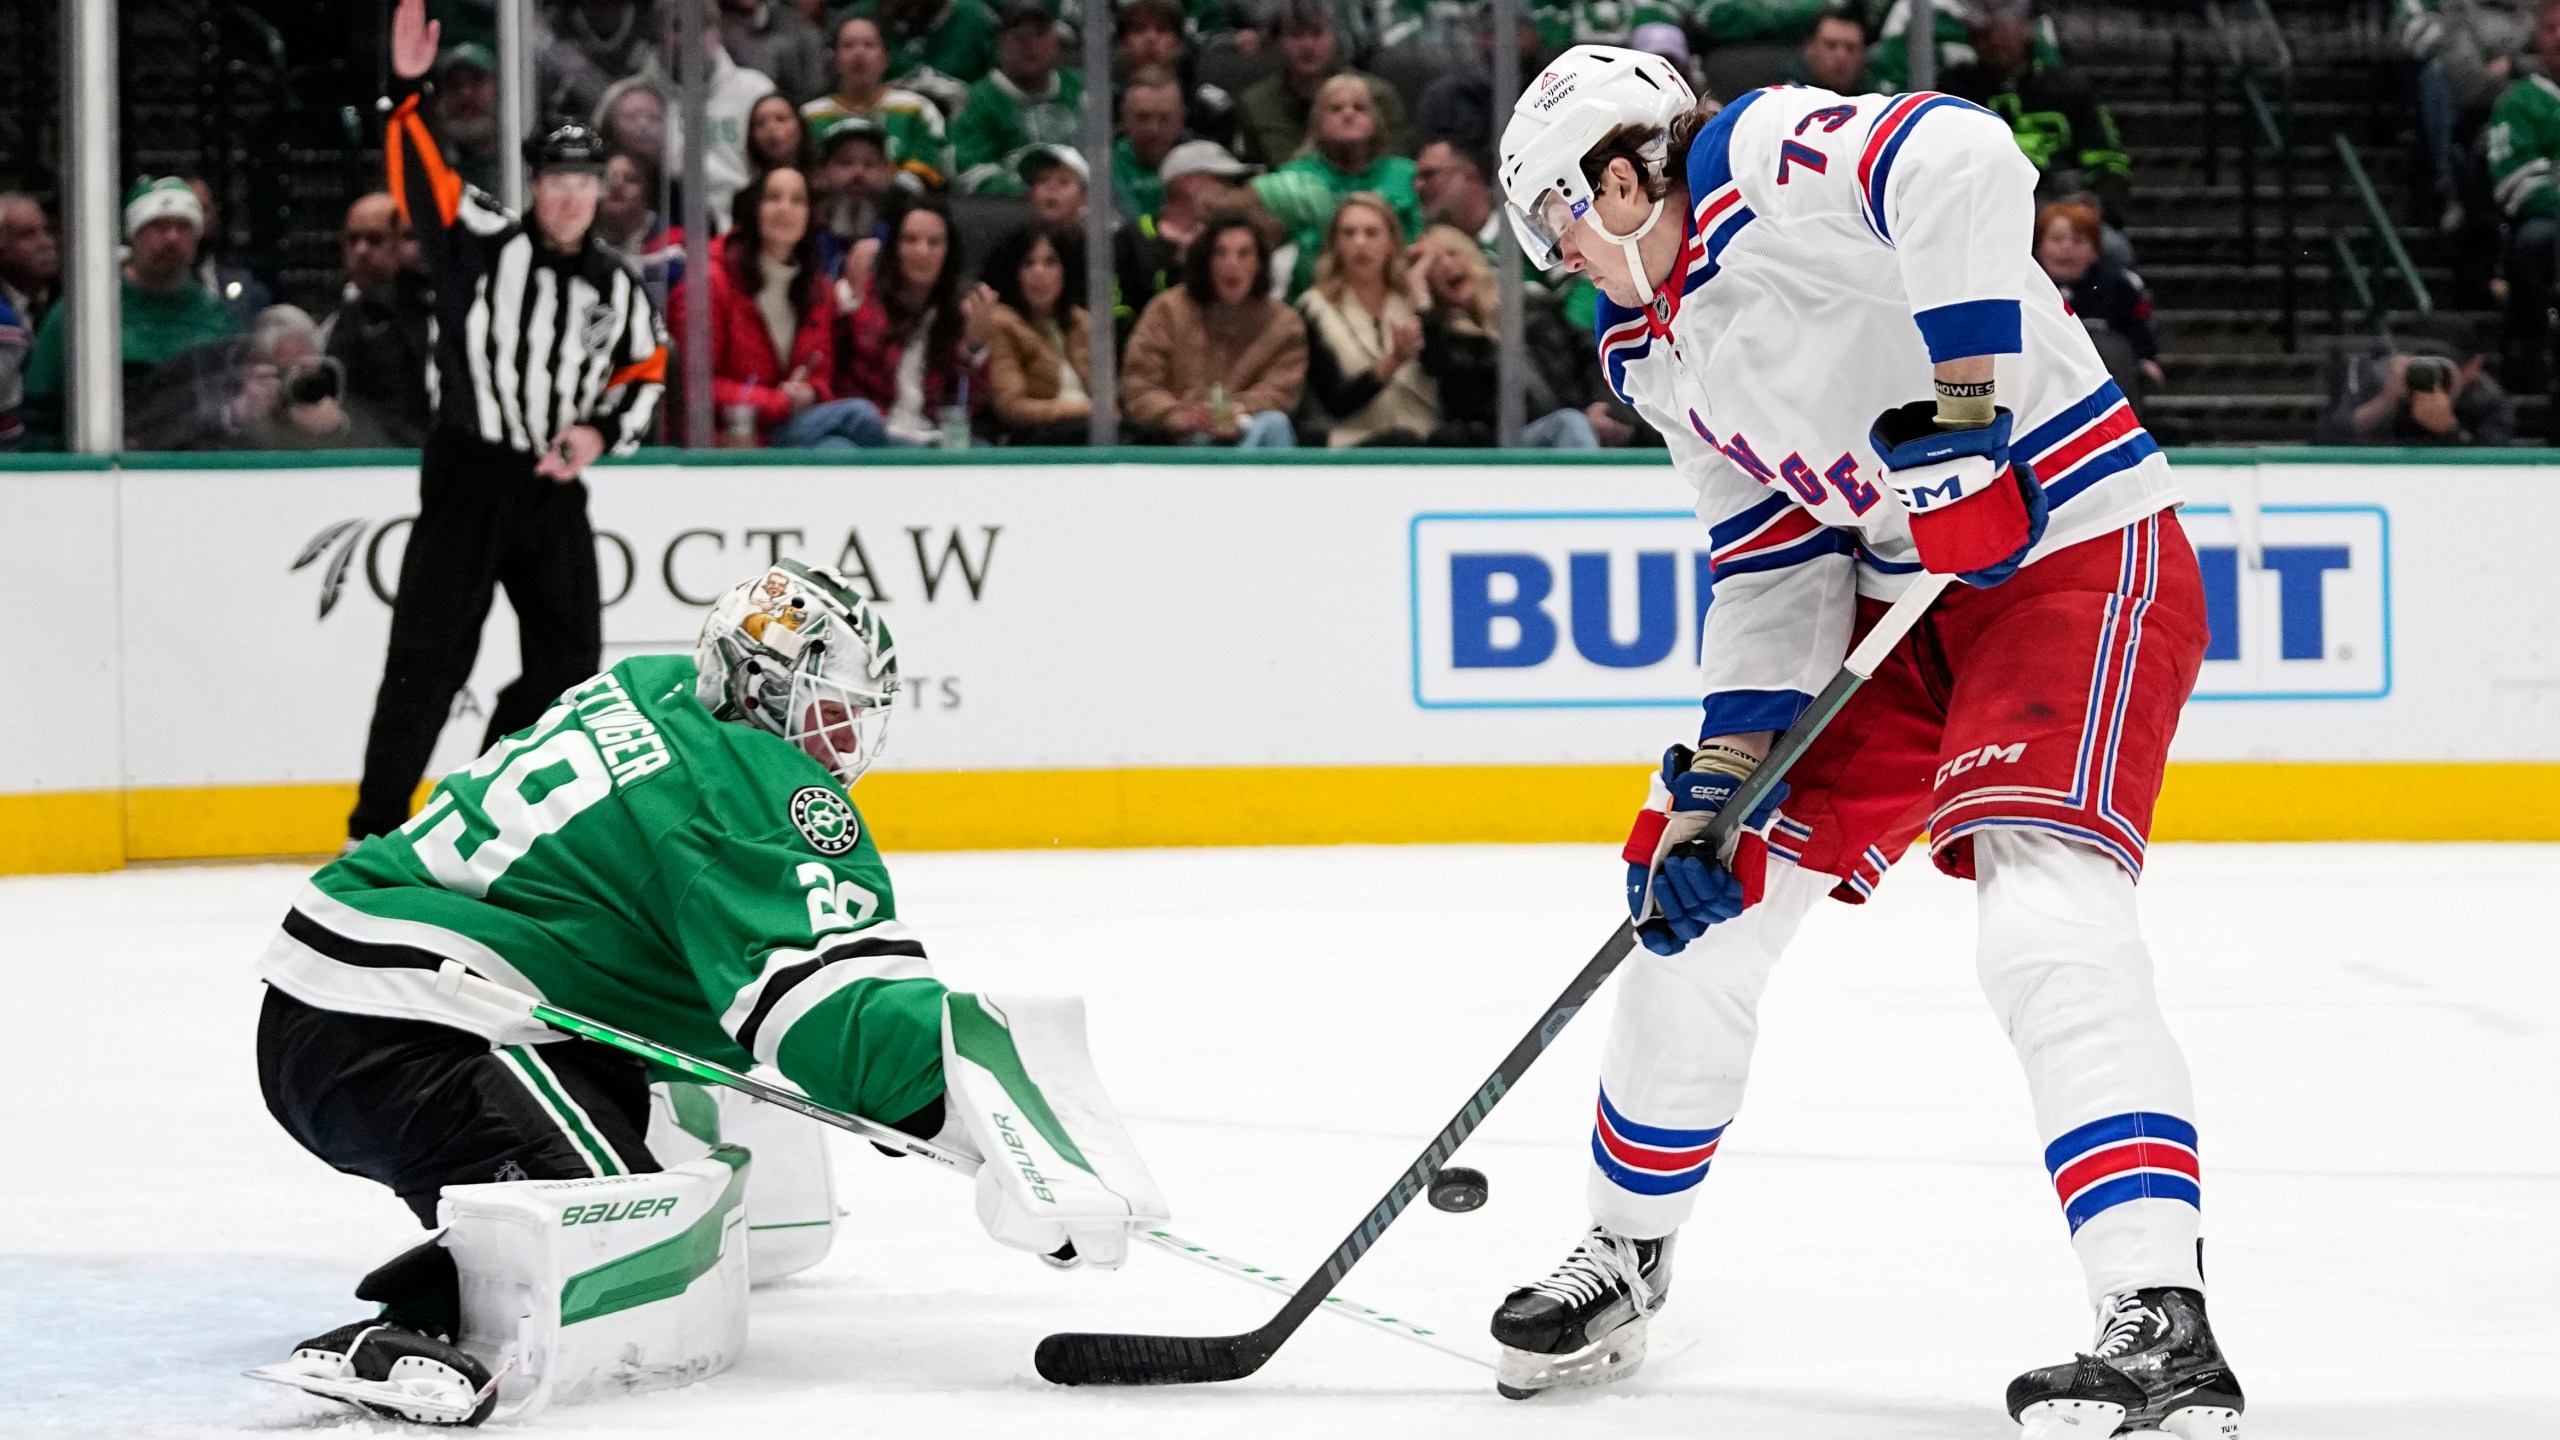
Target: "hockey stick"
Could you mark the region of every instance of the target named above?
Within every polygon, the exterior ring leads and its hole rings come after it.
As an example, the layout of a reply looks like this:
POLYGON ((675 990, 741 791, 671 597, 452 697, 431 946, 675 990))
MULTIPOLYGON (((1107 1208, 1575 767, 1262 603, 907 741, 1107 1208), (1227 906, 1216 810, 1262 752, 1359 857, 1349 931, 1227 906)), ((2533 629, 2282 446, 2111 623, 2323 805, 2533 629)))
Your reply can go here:
MULTIPOLYGON (((1259 1370, 1311 1315, 1545 1050, 1633 948, 1635 938, 1632 921, 1622 922, 1447 1124, 1325 1261, 1316 1277, 1301 1286, 1267 1324, 1240 1334, 1198 1337, 1068 1331, 1045 1337, 1035 1353, 1035 1367, 1044 1378, 1062 1385, 1206 1384, 1243 1378, 1259 1370)), ((1744 819, 1798 760, 1932 603, 1952 577, 1923 572, 1853 650, 1837 673, 1711 822, 1704 838, 1718 855, 1730 854, 1744 819)))
MULTIPOLYGON (((437 989, 448 996, 467 991, 476 999, 505 1008, 557 1030, 586 1038, 674 1069, 704 1083, 723 1086, 860 1137, 871 1143, 930 1161, 965 1177, 976 1175, 981 1162, 906 1132, 813 1102, 806 1097, 650 1039, 552 1005, 470 973, 459 962, 447 960, 438 972, 437 989)), ((1327 1296, 1328 1309, 1342 1318, 1489 1368, 1491 1362, 1443 1338, 1438 1331, 1339 1296, 1327 1296)), ((1133 1232, 1137 1238, 1167 1252, 1263 1289, 1282 1282, 1278 1277, 1160 1228, 1133 1232)))

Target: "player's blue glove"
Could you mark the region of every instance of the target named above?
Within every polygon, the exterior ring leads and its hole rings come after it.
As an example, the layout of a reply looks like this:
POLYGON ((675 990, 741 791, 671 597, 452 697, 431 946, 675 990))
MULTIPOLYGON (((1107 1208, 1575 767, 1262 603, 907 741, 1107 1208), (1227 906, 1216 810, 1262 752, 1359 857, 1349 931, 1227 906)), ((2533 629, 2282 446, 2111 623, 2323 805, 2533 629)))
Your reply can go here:
POLYGON ((2012 576, 2047 527, 2048 506, 2041 486, 2024 463, 2013 464, 2008 453, 2014 416, 2000 408, 1992 425, 1974 429, 1944 429, 1937 423, 1935 402, 1916 401, 1882 413, 1871 430, 1871 442, 1885 468, 1887 482, 1901 500, 1923 565, 1932 572, 1952 575, 1977 588, 1993 587, 2012 576))
POLYGON ((1666 751, 1661 768, 1652 778, 1648 803, 1639 813, 1621 856, 1627 863, 1627 897, 1639 940, 1655 954, 1674 955, 1713 925, 1734 918, 1760 899, 1767 854, 1761 835, 1789 791, 1784 781, 1772 786, 1747 819, 1730 864, 1718 861, 1702 840, 1707 827, 1733 797, 1756 762, 1745 753, 1712 746, 1702 753, 1678 744, 1666 751))

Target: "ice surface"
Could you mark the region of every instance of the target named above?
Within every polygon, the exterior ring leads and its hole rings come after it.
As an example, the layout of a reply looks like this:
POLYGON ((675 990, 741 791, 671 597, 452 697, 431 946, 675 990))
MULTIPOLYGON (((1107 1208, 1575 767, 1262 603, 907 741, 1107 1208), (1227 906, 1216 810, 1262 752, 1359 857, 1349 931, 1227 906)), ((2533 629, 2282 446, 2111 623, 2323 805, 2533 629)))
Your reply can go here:
MULTIPOLYGON (((751 1352, 736 1370, 693 1389, 553 1411, 528 1429, 578 1435, 1191 1437, 2012 1437, 1998 1400, 2011 1375, 2088 1343, 2078 1279, 2037 1155, 2021 1080, 1971 981, 1969 891, 1911 860, 1864 910, 1823 906, 1769 994, 1752 1097, 1719 1157, 1647 1370, 1615 1391, 1508 1404, 1467 1364, 1319 1317, 1257 1377, 1228 1388, 1061 1392, 1030 1369, 1037 1338, 1061 1327, 1226 1332, 1261 1323, 1277 1300, 1150 1252, 1118 1274, 1057 1274, 983 1240, 954 1181, 848 1143, 836 1152, 852 1228, 822 1268, 757 1295, 751 1352)), ((2250 1437, 2548 1436, 2560 1387, 2560 963, 2547 918, 2560 847, 2161 846, 2143 890, 2166 1007, 2198 1074, 2216 1321, 2251 1394, 2250 1437)), ((902 905, 956 984, 1087 993, 1097 1054, 1188 1234, 1292 1275, 1324 1255, 1612 925, 1615 862, 1599 847, 1523 847, 922 855, 894 860, 902 905)), ((254 1084, 250 966, 301 874, 263 865, 0 880, 0 946, 16 1143, 0 1191, 0 1435, 226 1436, 310 1429, 385 1435, 399 1430, 236 1375, 360 1311, 347 1287, 415 1235, 394 1199, 303 1154, 266 1118, 254 1084)), ((1492 1203, 1472 1216, 1410 1211, 1343 1289, 1471 1340, 1507 1285, 1543 1272, 1576 1237, 1599 1010, 1573 1029, 1463 1153, 1491 1177, 1492 1203)))

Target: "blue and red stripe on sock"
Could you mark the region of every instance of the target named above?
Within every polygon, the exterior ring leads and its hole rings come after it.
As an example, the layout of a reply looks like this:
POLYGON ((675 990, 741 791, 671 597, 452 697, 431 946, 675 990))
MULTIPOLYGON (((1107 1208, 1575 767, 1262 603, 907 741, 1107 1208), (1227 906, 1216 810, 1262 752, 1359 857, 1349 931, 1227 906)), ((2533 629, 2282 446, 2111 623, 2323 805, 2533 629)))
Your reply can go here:
POLYGON ((1644 1125, 1629 1120, 1616 1109, 1603 1089, 1599 1095, 1592 1145, 1595 1162, 1611 1182, 1631 1192, 1646 1195, 1670 1195, 1696 1186, 1706 1175, 1726 1125, 1694 1130, 1644 1125))
POLYGON ((2152 1112, 2130 1112, 2093 1121, 2070 1130, 2046 1146, 2045 1162, 2073 1234, 2103 1211, 2134 1200, 2150 1198, 2174 1200, 2200 1209, 2200 1170, 2195 1126, 2178 1117, 2152 1112))

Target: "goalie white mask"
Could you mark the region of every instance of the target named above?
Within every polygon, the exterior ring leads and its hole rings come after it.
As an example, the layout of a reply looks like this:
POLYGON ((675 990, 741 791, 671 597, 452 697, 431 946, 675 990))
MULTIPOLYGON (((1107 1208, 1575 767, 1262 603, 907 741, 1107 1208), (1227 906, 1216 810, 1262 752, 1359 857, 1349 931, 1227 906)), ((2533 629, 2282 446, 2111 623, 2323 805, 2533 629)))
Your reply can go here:
POLYGON ((877 759, 899 686, 895 645, 887 626, 840 576, 826 568, 783 559, 762 575, 733 587, 713 607, 696 643, 697 698, 716 718, 744 723, 779 736, 809 754, 849 786, 877 759))

